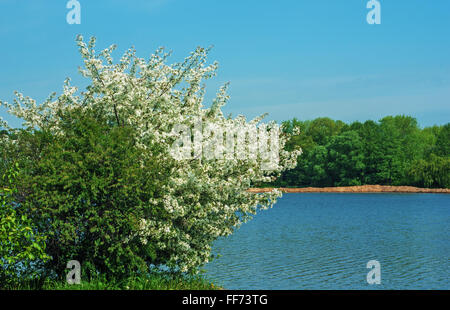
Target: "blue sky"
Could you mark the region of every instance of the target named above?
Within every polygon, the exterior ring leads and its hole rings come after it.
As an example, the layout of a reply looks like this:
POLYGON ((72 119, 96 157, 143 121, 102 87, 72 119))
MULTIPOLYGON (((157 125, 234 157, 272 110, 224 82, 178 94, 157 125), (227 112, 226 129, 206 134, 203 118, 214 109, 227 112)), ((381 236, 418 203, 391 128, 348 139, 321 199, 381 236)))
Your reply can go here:
MULTIPOLYGON (((229 80, 231 100, 224 111, 251 117, 268 112, 268 119, 283 120, 292 118, 309 119, 324 116, 349 121, 372 119, 377 120, 386 115, 405 114, 416 117, 422 126, 448 123, 450 118, 450 0, 381 0, 381 25, 369 25, 366 21, 366 0, 294 0, 290 1, 240 0, 215 1, 203 0, 81 0, 81 25, 69 25, 66 21, 66 0, 0 0, 0 99, 12 102, 14 89, 42 102, 52 91, 61 92, 63 79, 71 77, 75 85, 86 85, 78 73, 81 62, 75 43, 76 34, 83 34, 85 38, 94 35, 98 40, 98 50, 114 43, 118 44, 116 59, 128 48, 135 45, 139 56, 146 57, 161 45, 173 51, 172 61, 180 61, 197 46, 215 46, 210 55, 211 62, 217 60, 220 64, 218 76, 208 84, 207 98, 211 99, 220 85, 229 80)), ((0 115, 18 126, 19 122, 12 120, 0 109, 0 115)))

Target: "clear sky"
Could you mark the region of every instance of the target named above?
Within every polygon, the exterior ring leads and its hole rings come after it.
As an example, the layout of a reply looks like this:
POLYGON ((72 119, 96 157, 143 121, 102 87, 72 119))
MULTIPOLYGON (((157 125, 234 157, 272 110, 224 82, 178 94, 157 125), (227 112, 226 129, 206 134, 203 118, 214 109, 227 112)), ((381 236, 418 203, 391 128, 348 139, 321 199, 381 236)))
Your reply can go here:
MULTIPOLYGON (((208 84, 210 100, 221 83, 229 81, 231 99, 225 111, 250 117, 269 112, 269 119, 282 120, 293 118, 308 119, 325 116, 346 121, 373 119, 377 120, 386 115, 405 114, 416 117, 421 125, 445 124, 450 120, 450 0, 381 0, 381 25, 369 25, 366 20, 368 0, 254 0, 229 0, 223 1, 199 0, 81 0, 81 25, 69 25, 66 21, 68 0, 0 0, 0 99, 12 102, 14 89, 42 102, 52 91, 60 92, 64 78, 71 77, 74 84, 85 85, 76 68, 82 64, 75 43, 76 34, 82 34, 86 38, 95 35, 98 40, 98 51, 114 43, 118 44, 116 59, 128 48, 134 45, 139 56, 146 57, 161 45, 173 51, 172 61, 179 61, 197 46, 215 46, 210 55, 211 62, 217 60, 220 64, 218 76, 208 84)), ((10 120, 4 111, 0 109, 0 116, 10 120)), ((12 125, 20 124, 13 120, 12 125)))

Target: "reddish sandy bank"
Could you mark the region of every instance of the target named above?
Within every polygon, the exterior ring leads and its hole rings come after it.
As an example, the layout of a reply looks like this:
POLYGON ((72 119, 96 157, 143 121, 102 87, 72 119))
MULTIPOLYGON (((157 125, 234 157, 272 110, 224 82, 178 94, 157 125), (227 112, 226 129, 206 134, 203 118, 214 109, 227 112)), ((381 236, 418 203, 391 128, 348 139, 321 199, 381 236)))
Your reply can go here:
MULTIPOLYGON (((364 185, 360 186, 332 187, 319 188, 315 187, 297 188, 279 188, 282 192, 289 193, 320 193, 324 192, 339 193, 380 193, 385 192, 408 193, 450 193, 450 189, 444 189, 440 188, 436 189, 424 188, 420 188, 409 186, 393 186, 371 185, 364 185)), ((252 188, 247 191, 254 193, 258 193, 269 192, 273 190, 273 188, 252 188)))

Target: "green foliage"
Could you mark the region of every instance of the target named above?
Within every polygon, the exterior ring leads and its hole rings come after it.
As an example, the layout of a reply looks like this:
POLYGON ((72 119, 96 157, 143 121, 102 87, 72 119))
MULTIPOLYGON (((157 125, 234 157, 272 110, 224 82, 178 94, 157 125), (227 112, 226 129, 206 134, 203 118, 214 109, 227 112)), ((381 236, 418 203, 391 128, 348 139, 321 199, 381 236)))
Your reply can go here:
POLYGON ((59 135, 50 134, 47 130, 22 135, 22 152, 30 154, 24 162, 27 168, 19 177, 19 188, 25 198, 21 204, 33 215, 42 231, 47 235, 47 253, 52 259, 45 266, 48 272, 61 278, 65 275, 67 261, 77 260, 82 264, 82 276, 90 277, 100 274, 106 274, 111 278, 127 277, 132 274, 147 272, 149 262, 156 264, 165 259, 163 255, 157 257, 152 244, 143 245, 135 235, 139 228, 139 220, 144 217, 163 216, 158 209, 148 207, 148 200, 158 196, 158 190, 167 171, 164 167, 157 166, 158 161, 144 159, 134 146, 135 139, 131 130, 125 126, 113 126, 100 116, 88 111, 84 112, 76 110, 61 116, 63 132, 59 135))
POLYGON ((447 123, 446 125, 442 127, 438 135, 437 136, 435 147, 435 151, 436 155, 441 156, 449 156, 450 154, 450 123, 447 123))
POLYGON ((14 196, 17 192, 15 181, 18 174, 18 165, 16 164, 3 175, 0 185, 0 281, 1 285, 9 285, 38 276, 39 266, 50 258, 45 253, 45 236, 36 232, 36 228, 33 222, 27 215, 23 213, 23 208, 15 203, 14 196))
POLYGON ((440 157, 434 154, 430 154, 432 155, 426 160, 421 159, 416 161, 412 164, 411 168, 408 172, 410 178, 412 183, 417 186, 422 187, 437 187, 450 188, 450 157, 440 157))
POLYGON ((340 121, 335 122, 335 121, 329 118, 317 118, 310 123, 307 130, 308 136, 310 136, 314 142, 320 145, 325 145, 329 140, 333 136, 338 134, 341 130, 344 125, 344 123, 340 121))
POLYGON ((347 131, 339 135, 332 137, 326 147, 328 151, 327 168, 328 173, 333 181, 333 184, 337 186, 348 185, 361 185, 361 181, 365 166, 363 161, 364 157, 363 152, 363 145, 360 137, 356 131, 347 131))
POLYGON ((144 276, 126 278, 126 279, 112 281, 101 275, 94 278, 89 279, 89 281, 83 281, 78 285, 69 285, 66 281, 51 280, 47 278, 38 279, 34 279, 11 285, 7 285, 4 289, 17 290, 17 289, 24 290, 218 290, 222 288, 211 283, 202 276, 191 276, 158 272, 152 272, 144 276))
POLYGON ((420 140, 419 135, 419 130, 417 122, 414 118, 406 116, 389 116, 380 120, 381 140, 381 146, 383 147, 382 158, 378 158, 380 168, 378 174, 383 184, 392 185, 400 185, 408 183, 406 176, 407 170, 413 158, 423 155, 423 150, 418 145, 420 140))
POLYGON ((332 186, 346 186, 368 184, 393 185, 408 185, 426 187, 449 187, 449 173, 448 162, 450 154, 450 124, 420 129, 415 118, 401 115, 399 116, 388 116, 378 121, 354 122, 349 125, 326 118, 320 118, 310 121, 300 121, 296 119, 283 122, 284 130, 288 132, 293 132, 295 128, 300 129, 300 134, 292 137, 286 145, 289 150, 299 146, 303 149, 303 153, 298 159, 298 164, 295 169, 284 172, 281 178, 273 184, 263 184, 270 186, 302 187, 309 186, 325 187, 332 186))

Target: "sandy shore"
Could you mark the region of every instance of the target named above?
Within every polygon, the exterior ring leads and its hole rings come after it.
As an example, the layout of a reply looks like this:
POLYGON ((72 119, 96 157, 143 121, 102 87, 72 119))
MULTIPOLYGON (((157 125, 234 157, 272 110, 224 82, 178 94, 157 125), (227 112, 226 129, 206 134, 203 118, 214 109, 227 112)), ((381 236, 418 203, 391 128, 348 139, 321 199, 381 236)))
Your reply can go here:
MULTIPOLYGON (((385 192, 408 193, 450 193, 450 189, 446 189, 438 188, 440 189, 420 188, 408 186, 393 186, 371 185, 364 185, 362 186, 332 187, 319 188, 315 187, 297 188, 279 188, 282 192, 289 193, 327 193, 325 192, 334 193, 381 193, 385 192)), ((247 191, 254 193, 259 193, 268 192, 273 190, 273 188, 252 188, 247 191)))

